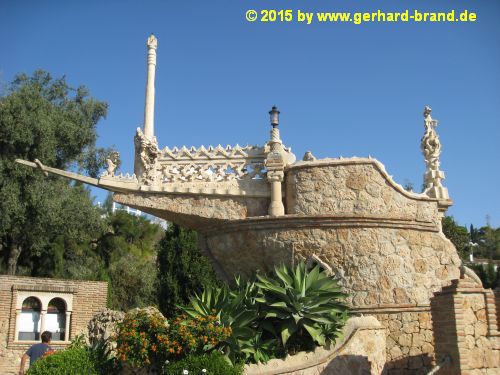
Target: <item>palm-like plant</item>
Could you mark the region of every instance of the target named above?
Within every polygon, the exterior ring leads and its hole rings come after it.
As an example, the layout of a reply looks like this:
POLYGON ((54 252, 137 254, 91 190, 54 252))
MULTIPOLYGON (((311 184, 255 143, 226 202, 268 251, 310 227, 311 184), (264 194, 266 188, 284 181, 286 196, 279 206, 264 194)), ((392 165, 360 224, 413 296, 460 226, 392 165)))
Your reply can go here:
POLYGON ((221 324, 232 329, 232 334, 225 342, 223 349, 233 363, 242 360, 248 362, 264 362, 278 355, 283 355, 296 349, 303 350, 319 345, 325 345, 328 341, 333 342, 340 334, 347 317, 347 307, 339 300, 346 296, 341 293, 335 280, 324 272, 318 266, 309 271, 303 262, 293 269, 283 266, 275 267, 273 274, 266 276, 257 274, 249 280, 243 282, 238 276, 235 280, 235 287, 230 290, 227 286, 219 287, 206 287, 203 293, 192 296, 189 305, 185 307, 179 306, 184 312, 193 317, 214 315, 218 317, 221 324))
POLYGON ((248 354, 243 354, 242 349, 251 346, 251 341, 255 336, 255 329, 254 324, 258 316, 258 312, 256 306, 252 307, 249 297, 250 293, 254 293, 248 284, 237 280, 238 289, 231 291, 225 286, 220 288, 206 287, 201 295, 196 294, 190 298, 190 303, 187 307, 178 306, 187 314, 191 317, 216 315, 223 326, 231 328, 232 334, 225 341, 225 351, 233 363, 240 359, 243 355, 245 358, 248 354))
POLYGON ((308 333, 313 341, 320 345, 325 345, 327 340, 332 341, 340 330, 347 317, 347 307, 338 300, 347 296, 341 292, 335 280, 324 272, 317 266, 310 271, 307 270, 305 265, 302 261, 293 270, 283 266, 275 267, 273 275, 267 276, 257 274, 258 281, 255 283, 260 289, 263 295, 255 300, 260 303, 266 319, 272 319, 280 335, 284 348, 291 336, 297 335, 304 337, 308 333))

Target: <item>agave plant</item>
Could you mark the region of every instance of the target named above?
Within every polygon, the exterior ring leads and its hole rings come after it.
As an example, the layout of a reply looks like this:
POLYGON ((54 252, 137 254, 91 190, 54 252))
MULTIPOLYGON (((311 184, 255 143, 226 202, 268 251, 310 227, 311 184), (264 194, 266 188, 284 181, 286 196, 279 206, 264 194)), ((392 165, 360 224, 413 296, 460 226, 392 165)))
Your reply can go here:
POLYGON ((243 357, 249 357, 242 350, 251 346, 251 341, 256 337, 256 322, 258 317, 258 313, 256 303, 252 309, 252 303, 248 293, 256 293, 247 283, 237 280, 238 289, 231 291, 225 286, 220 288, 207 286, 201 295, 196 294, 190 298, 190 304, 185 307, 179 306, 184 312, 192 317, 214 315, 218 317, 220 322, 225 326, 231 328, 232 332, 231 336, 225 341, 225 352, 234 364, 243 357))
POLYGON ((261 289, 262 296, 255 299, 260 303, 265 319, 271 319, 279 334, 284 348, 292 336, 296 335, 303 336, 308 334, 313 341, 321 346, 325 345, 327 340, 333 341, 342 327, 347 317, 347 307, 339 300, 347 295, 341 293, 335 280, 324 272, 317 266, 310 271, 306 269, 304 262, 300 262, 294 269, 290 269, 283 265, 274 268, 274 272, 271 276, 257 275, 258 280, 255 284, 261 289))
POLYGON ((278 344, 278 340, 274 337, 269 338, 265 338, 265 334, 262 330, 258 330, 253 336, 246 340, 240 341, 240 348, 241 352, 245 355, 245 362, 257 363, 261 362, 265 363, 269 361, 270 359, 275 358, 275 355, 278 344))

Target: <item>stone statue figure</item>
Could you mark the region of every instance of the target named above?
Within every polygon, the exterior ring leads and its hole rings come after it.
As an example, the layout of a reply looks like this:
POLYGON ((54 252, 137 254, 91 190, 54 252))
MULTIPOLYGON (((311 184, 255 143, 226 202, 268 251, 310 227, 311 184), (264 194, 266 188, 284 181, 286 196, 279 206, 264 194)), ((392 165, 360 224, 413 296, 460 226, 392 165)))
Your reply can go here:
POLYGON ((117 151, 113 151, 106 160, 107 164, 107 168, 103 175, 104 176, 114 176, 115 171, 119 163, 119 154, 117 151))
POLYGON ((424 155, 425 160, 428 170, 439 170, 440 163, 439 158, 441 151, 441 144, 438 136, 435 130, 436 126, 437 128, 438 121, 432 119, 431 114, 431 108, 426 105, 424 112, 424 122, 425 132, 423 137, 421 141, 421 148, 424 155))
POLYGON ((304 155, 302 160, 305 161, 315 161, 316 159, 316 158, 312 153, 311 151, 307 151, 304 155))
POLYGON ((445 177, 444 172, 440 170, 440 162, 441 144, 438 136, 435 130, 438 124, 437 120, 432 119, 431 114, 431 107, 426 106, 424 110, 424 124, 425 132, 421 142, 421 147, 424 157, 426 165, 426 172, 424 176, 424 182, 425 188, 424 193, 431 197, 441 199, 449 199, 448 190, 442 185, 442 181, 445 177))
POLYGON ((137 128, 136 134, 134 138, 135 150, 135 173, 140 183, 147 185, 154 185, 157 181, 158 177, 157 164, 157 160, 160 152, 157 141, 155 136, 151 139, 145 136, 141 128, 137 128))

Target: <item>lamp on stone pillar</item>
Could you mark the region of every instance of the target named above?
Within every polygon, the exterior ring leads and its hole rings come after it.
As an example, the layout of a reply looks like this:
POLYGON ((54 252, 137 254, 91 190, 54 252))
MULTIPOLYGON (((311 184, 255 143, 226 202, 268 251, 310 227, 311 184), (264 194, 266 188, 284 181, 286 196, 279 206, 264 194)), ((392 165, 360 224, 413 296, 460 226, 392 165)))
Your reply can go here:
POLYGON ((271 138, 267 145, 268 151, 265 163, 267 170, 267 179, 271 186, 271 200, 268 212, 270 216, 281 216, 285 214, 282 198, 282 183, 284 179, 284 169, 285 165, 284 154, 284 149, 281 141, 278 127, 279 123, 279 116, 280 112, 275 105, 269 112, 271 125, 272 125, 271 138))
POLYGON ((274 127, 279 125, 279 116, 280 112, 277 108, 276 106, 273 106, 271 110, 272 111, 269 111, 271 125, 274 127))

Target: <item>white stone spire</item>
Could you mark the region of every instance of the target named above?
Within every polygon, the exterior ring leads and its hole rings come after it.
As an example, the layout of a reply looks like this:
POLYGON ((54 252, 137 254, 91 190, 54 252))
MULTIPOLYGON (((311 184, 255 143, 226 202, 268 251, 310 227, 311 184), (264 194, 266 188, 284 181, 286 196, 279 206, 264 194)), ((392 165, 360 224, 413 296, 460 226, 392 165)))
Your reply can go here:
POLYGON ((152 33, 148 38, 147 43, 148 52, 147 59, 147 64, 148 68, 147 73, 146 96, 145 101, 144 126, 144 134, 146 138, 152 140, 154 136, 154 113, 155 91, 155 85, 154 87, 155 79, 156 58, 157 40, 152 33))
POLYGON ((449 196, 447 188, 443 187, 442 181, 445 177, 444 172, 440 170, 440 164, 441 144, 438 136, 435 130, 438 124, 437 120, 432 119, 431 114, 432 109, 430 107, 426 106, 424 110, 424 121, 425 133, 421 141, 421 147, 424 157, 426 165, 426 172, 424 176, 424 182, 425 188, 424 193, 433 198, 448 200, 449 196))

